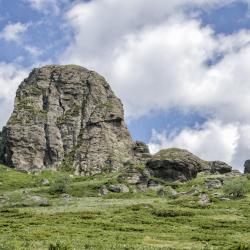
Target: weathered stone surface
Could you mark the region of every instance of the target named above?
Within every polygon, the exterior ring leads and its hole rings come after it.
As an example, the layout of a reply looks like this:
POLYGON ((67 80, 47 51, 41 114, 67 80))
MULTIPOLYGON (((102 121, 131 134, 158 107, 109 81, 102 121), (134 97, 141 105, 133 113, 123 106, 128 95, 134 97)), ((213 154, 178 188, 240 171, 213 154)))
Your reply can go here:
POLYGON ((209 169, 209 164, 186 150, 179 149, 175 148, 168 149, 162 150, 156 154, 147 162, 147 166, 149 169, 152 176, 163 179, 167 181, 188 180, 196 177, 198 172, 202 171, 205 169, 209 169))
POLYGON ((225 163, 220 161, 212 161, 214 162, 210 162, 211 168, 211 173, 218 173, 223 174, 228 173, 232 171, 232 167, 225 163))
POLYGON ((47 186, 50 184, 49 180, 47 179, 42 179, 41 182, 42 185, 47 186))
POLYGON ((223 162, 217 161, 207 161, 203 160, 186 150, 175 148, 171 148, 169 149, 165 149, 160 151, 151 158, 146 164, 152 176, 163 179, 167 181, 175 181, 184 182, 191 179, 196 177, 199 172, 214 173, 223 174, 227 173, 231 173, 232 167, 227 164, 223 162))
POLYGON ((135 140, 133 147, 134 154, 135 156, 135 160, 136 160, 142 163, 146 163, 151 157, 151 155, 149 151, 148 144, 147 146, 144 142, 136 141, 135 140))
POLYGON ((244 174, 246 174, 250 173, 250 160, 246 160, 244 164, 244 174))
POLYGON ((212 204, 212 203, 208 195, 204 193, 199 196, 199 200, 198 203, 203 206, 209 205, 212 204))
POLYGON ((213 178, 208 178, 207 180, 206 178, 204 185, 206 189, 210 190, 214 189, 218 189, 222 187, 222 183, 219 179, 213 178))
POLYGON ((47 66, 33 70, 27 79, 22 82, 17 91, 14 110, 7 124, 3 130, 3 160, 6 164, 19 170, 25 170, 29 171, 43 169, 56 169, 61 168, 72 169, 76 174, 87 175, 95 174, 106 170, 113 171, 122 167, 124 162, 128 161, 134 157, 133 144, 131 137, 125 125, 124 120, 123 107, 121 101, 115 96, 110 87, 103 77, 96 73, 79 66, 69 65, 65 66, 47 66))
POLYGON ((99 191, 99 195, 102 196, 104 196, 108 194, 109 192, 109 191, 105 185, 101 187, 99 191))
POLYGON ((129 188, 124 184, 117 184, 115 185, 110 185, 108 188, 109 191, 117 193, 127 193, 129 192, 129 188))

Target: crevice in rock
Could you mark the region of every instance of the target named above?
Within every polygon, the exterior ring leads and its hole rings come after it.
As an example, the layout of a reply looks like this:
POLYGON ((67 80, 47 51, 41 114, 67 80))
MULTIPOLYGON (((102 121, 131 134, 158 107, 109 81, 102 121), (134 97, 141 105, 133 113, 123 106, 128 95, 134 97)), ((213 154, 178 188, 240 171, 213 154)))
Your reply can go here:
MULTIPOLYGON (((53 162, 51 151, 50 142, 50 135, 48 121, 48 115, 47 115, 46 120, 44 124, 44 128, 45 142, 45 152, 43 162, 43 163, 47 168, 47 166, 52 164, 53 162)), ((48 93, 44 93, 43 98, 43 110, 47 113, 49 112, 49 95, 51 92, 52 78, 52 74, 51 72, 50 82, 49 84, 48 93)))

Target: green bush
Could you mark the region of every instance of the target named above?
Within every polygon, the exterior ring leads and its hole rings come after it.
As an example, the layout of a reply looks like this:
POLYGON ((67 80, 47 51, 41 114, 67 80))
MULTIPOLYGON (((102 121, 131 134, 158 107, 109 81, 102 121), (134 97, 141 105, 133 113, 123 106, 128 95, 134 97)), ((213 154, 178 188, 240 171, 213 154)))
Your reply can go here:
POLYGON ((229 181, 224 184, 223 189, 224 193, 230 196, 234 196, 232 197, 237 198, 243 197, 246 194, 247 190, 246 182, 245 180, 238 178, 240 179, 234 179, 236 180, 229 181))
POLYGON ((51 185, 49 189, 49 192, 52 194, 58 194, 65 193, 68 185, 69 181, 70 180, 68 175, 61 175, 57 177, 51 185))

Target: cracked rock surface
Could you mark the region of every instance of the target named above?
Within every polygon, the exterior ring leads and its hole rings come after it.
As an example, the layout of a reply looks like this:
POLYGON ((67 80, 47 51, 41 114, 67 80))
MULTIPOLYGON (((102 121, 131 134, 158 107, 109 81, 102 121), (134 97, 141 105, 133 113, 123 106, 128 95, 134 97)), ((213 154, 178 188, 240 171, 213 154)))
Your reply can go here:
POLYGON ((43 169, 74 168, 72 169, 76 174, 85 175, 92 175, 106 170, 113 171, 122 167, 124 162, 133 159, 134 155, 133 148, 133 143, 130 135, 124 122, 124 115, 122 103, 114 94, 105 79, 94 71, 90 71, 82 67, 73 65, 61 66, 53 65, 35 69, 30 73, 29 77, 22 82, 17 91, 14 110, 7 124, 4 128, 2 133, 3 147, 2 161, 8 165, 21 170, 29 171, 43 169))

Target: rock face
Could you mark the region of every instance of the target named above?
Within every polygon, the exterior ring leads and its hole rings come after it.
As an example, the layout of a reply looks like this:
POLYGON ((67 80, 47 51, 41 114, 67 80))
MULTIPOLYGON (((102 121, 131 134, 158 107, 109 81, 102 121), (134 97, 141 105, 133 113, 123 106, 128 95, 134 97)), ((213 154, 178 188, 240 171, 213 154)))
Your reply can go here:
POLYGON ((124 122, 124 115, 122 103, 114 94, 105 79, 94 71, 90 71, 80 66, 68 65, 66 66, 47 66, 33 70, 27 79, 22 82, 17 91, 14 110, 7 124, 3 130, 3 154, 2 158, 3 162, 10 166, 18 169, 27 171, 43 169, 74 168, 72 169, 76 174, 87 175, 91 175, 106 170, 112 171, 121 168, 124 162, 133 159, 134 155, 133 149, 134 145, 124 122))
POLYGON ((246 160, 248 161, 245 161, 244 168, 244 172, 245 174, 249 174, 250 172, 250 160, 246 160))
POLYGON ((166 149, 160 151, 156 154, 147 162, 147 166, 150 171, 150 175, 163 179, 167 181, 177 181, 175 180, 184 181, 189 180, 196 177, 198 172, 204 171, 213 173, 215 172, 224 173, 231 172, 232 168, 225 163, 221 162, 213 162, 205 161, 194 155, 186 150, 174 148, 166 149))

